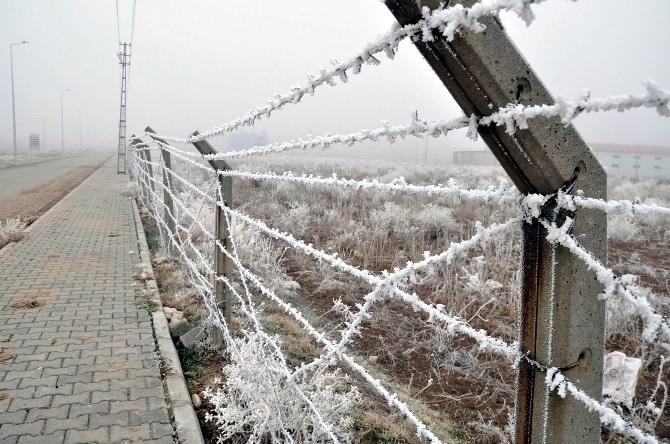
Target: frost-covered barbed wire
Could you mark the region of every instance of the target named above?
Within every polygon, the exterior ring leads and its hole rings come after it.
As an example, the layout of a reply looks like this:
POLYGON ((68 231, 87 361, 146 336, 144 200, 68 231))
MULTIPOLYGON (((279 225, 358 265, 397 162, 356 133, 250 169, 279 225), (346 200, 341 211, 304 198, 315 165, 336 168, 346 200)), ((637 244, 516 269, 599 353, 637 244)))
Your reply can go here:
POLYGON ((317 75, 308 74, 306 84, 293 86, 288 93, 274 95, 265 105, 254 108, 243 115, 229 122, 205 131, 199 135, 183 138, 161 135, 155 135, 166 141, 189 143, 208 139, 237 129, 243 126, 253 126, 258 119, 270 116, 273 111, 282 109, 285 105, 298 103, 305 94, 314 94, 315 90, 325 84, 335 86, 335 80, 339 78, 342 83, 346 83, 349 75, 358 75, 365 64, 378 65, 382 62, 374 55, 384 52, 389 59, 393 59, 400 42, 407 37, 429 41, 434 39, 433 30, 438 30, 448 41, 452 41, 459 29, 466 28, 476 32, 483 32, 485 27, 478 19, 506 10, 517 14, 529 25, 534 17, 530 7, 534 3, 539 3, 545 0, 483 0, 468 8, 458 5, 437 9, 432 11, 428 8, 423 9, 423 17, 419 22, 402 27, 395 23, 390 31, 378 37, 372 42, 366 45, 360 52, 343 62, 331 61, 331 67, 320 69, 317 75))
MULTIPOLYGON (((230 290, 240 304, 240 310, 253 322, 255 327, 254 331, 263 344, 269 345, 274 351, 282 365, 278 368, 265 367, 264 374, 271 379, 270 372, 279 372, 313 413, 328 437, 335 443, 339 442, 332 430, 332 426, 327 423, 312 401, 304 392, 295 381, 286 363, 286 359, 274 339, 265 333, 261 326, 248 294, 246 300, 238 293, 232 283, 224 276, 216 276, 216 280, 222 281, 230 290)), ((189 230, 173 218, 176 225, 175 232, 170 234, 167 239, 177 251, 195 276, 206 283, 207 291, 202 294, 204 301, 210 312, 214 325, 222 331, 229 350, 234 353, 236 349, 234 341, 213 297, 213 287, 205 278, 196 265, 190 260, 182 242, 175 241, 179 232, 189 232, 189 230)), ((156 207, 153 203, 160 202, 171 218, 172 216, 168 207, 164 205, 161 198, 150 186, 151 182, 160 185, 147 170, 141 169, 140 180, 149 191, 151 204, 150 214, 163 229, 170 233, 169 225, 164 221, 156 207)), ((199 223, 201 229, 211 241, 216 241, 218 248, 225 252, 232 260, 236 250, 233 245, 232 255, 217 241, 215 236, 202 225, 199 220, 178 197, 168 190, 174 202, 193 220, 199 223)), ((213 265, 204 259, 188 237, 184 241, 189 243, 201 260, 200 266, 204 266, 207 275, 214 275, 213 265)), ((281 424, 281 400, 275 396, 273 407, 276 412, 277 421, 281 424)), ((290 438, 289 432, 282 427, 283 433, 286 439, 290 438)), ((248 288, 245 283, 244 287, 248 292, 248 288)), ((272 388, 272 382, 267 385, 272 388)), ((140 162, 147 161, 140 158, 140 162)), ((264 348, 259 352, 264 353, 264 348)))
MULTIPOLYGON (((237 211, 228 209, 221 201, 216 203, 226 211, 226 217, 234 216, 238 220, 242 220, 271 236, 292 243, 293 247, 329 263, 351 268, 350 272, 372 285, 386 282, 392 292, 399 295, 412 305, 424 303, 414 295, 408 295, 401 287, 403 281, 411 280, 415 272, 437 262, 440 255, 427 256, 422 263, 410 264, 406 267, 379 277, 372 274, 368 271, 349 266, 334 255, 328 254, 294 238, 290 235, 268 227, 262 222, 249 217, 237 211)), ((345 341, 336 344, 312 327, 300 313, 264 285, 260 279, 243 265, 238 256, 227 253, 241 274, 245 275, 265 296, 269 297, 302 324, 311 336, 325 344, 327 351, 326 356, 336 356, 359 374, 390 403, 394 405, 415 424, 420 435, 428 438, 435 442, 439 441, 397 396, 386 389, 351 357, 343 352, 345 341)), ((554 372, 552 378, 547 383, 552 389, 559 388, 563 394, 567 391, 589 409, 597 412, 603 424, 640 442, 656 442, 654 438, 631 425, 613 410, 600 402, 589 397, 570 382, 559 372, 554 372)), ((443 314, 438 307, 427 305, 428 310, 420 306, 423 311, 434 312, 436 319, 442 320, 443 314)), ((346 333, 355 331, 350 322, 341 339, 346 339, 346 333)), ((510 357, 515 356, 517 360, 521 354, 512 346, 510 357)), ((521 358, 538 367, 542 365, 523 355, 521 358)), ((448 328, 459 330, 463 326, 453 322, 448 328)), ((208 237, 212 240, 213 234, 200 225, 208 237)), ((144 168, 136 168, 142 175, 149 175, 144 168)), ((161 220, 161 214, 155 210, 152 216, 161 220)), ((181 249, 180 254, 188 259, 185 251, 181 249)), ((479 224, 478 233, 486 230, 479 224)), ((359 314, 363 320, 365 311, 361 310, 359 314)), ((154 199, 160 199, 156 193, 152 191, 154 199)), ((222 249, 222 245, 217 241, 217 248, 222 249)), ((192 218, 198 217, 190 213, 186 213, 192 218)), ((219 327, 223 328, 225 324, 218 322, 219 327)), ((210 265, 208 273, 213 273, 210 265)))
MULTIPOLYGON (((405 297, 407 293, 400 288, 406 281, 417 283, 416 272, 427 269, 429 273, 433 272, 436 265, 449 265, 457 257, 465 254, 477 246, 520 224, 521 218, 514 218, 502 224, 494 224, 488 228, 484 228, 480 223, 476 224, 476 234, 469 239, 458 242, 452 242, 446 251, 436 255, 430 255, 427 251, 422 262, 408 262, 406 266, 402 268, 396 267, 392 273, 384 271, 373 290, 363 298, 364 304, 357 304, 359 310, 353 318, 345 322, 345 328, 341 332, 341 339, 337 346, 339 350, 343 348, 352 340, 353 336, 361 334, 360 327, 363 321, 370 317, 369 312, 374 304, 382 301, 385 295, 392 296, 396 293, 403 299, 413 305, 414 310, 422 310, 429 314, 428 322, 436 322, 435 311, 442 313, 443 306, 439 305, 433 306, 429 304, 432 310, 426 310, 423 305, 416 306, 416 294, 411 295, 412 301, 405 297)), ((515 361, 521 357, 517 343, 509 345, 502 341, 491 337, 483 330, 474 330, 457 317, 448 316, 452 318, 448 322, 442 317, 437 319, 444 321, 447 326, 447 330, 451 332, 457 331, 477 340, 482 350, 492 351, 515 361), (489 340, 484 340, 484 336, 488 336, 489 340)), ((319 358, 297 370, 296 375, 306 371, 328 359, 332 356, 332 352, 319 358)))
POLYGON ((611 430, 619 433, 633 440, 638 443, 649 444, 657 444, 660 442, 657 437, 651 435, 643 431, 619 415, 616 411, 593 398, 585 392, 577 387, 574 383, 563 375, 557 367, 546 369, 545 382, 551 391, 556 390, 558 395, 564 398, 568 393, 581 403, 584 404, 589 412, 594 412, 599 416, 600 422, 611 430))
MULTIPOLYGON (((393 405, 405 416, 416 425, 418 434, 436 444, 441 442, 416 416, 405 403, 401 402, 396 395, 390 392, 363 367, 358 364, 354 359, 346 355, 341 349, 337 349, 335 354, 360 375, 379 393, 386 399, 389 404, 393 405)), ((270 290, 264 287, 260 279, 246 268, 241 262, 238 257, 227 252, 220 243, 217 242, 217 247, 232 260, 238 270, 239 270, 259 288, 263 294, 270 295, 274 295, 273 300, 278 303, 284 308, 290 308, 290 304, 284 302, 270 290)), ((329 350, 334 352, 333 343, 312 327, 307 328, 309 324, 296 309, 289 309, 288 311, 295 318, 303 323, 309 333, 321 342, 329 345, 329 350)), ((239 219, 240 215, 231 211, 227 212, 228 216, 233 215, 239 219)), ((181 255, 186 255, 185 251, 179 247, 181 255)), ((160 213, 153 213, 154 217, 160 218, 160 213)), ((154 198, 158 199, 158 195, 153 191, 154 198)), ((208 237, 212 237, 214 234, 207 232, 208 237)), ((410 270, 401 270, 405 273, 410 273, 410 270)), ((144 169, 143 173, 149 175, 144 169)), ((220 275, 217 279, 223 279, 220 275)), ((291 379, 295 378, 294 374, 291 379)))
POLYGON ((608 200, 589 198, 578 195, 571 195, 560 191, 557 195, 557 203, 559 207, 567 210, 574 211, 577 207, 598 210, 608 214, 615 214, 633 216, 631 217, 658 215, 663 216, 670 217, 670 208, 655 204, 644 203, 640 201, 622 200, 608 200))
POLYGON ((562 226, 557 226, 555 222, 551 223, 543 219, 539 219, 547 232, 547 240, 551 243, 560 244, 585 263, 587 267, 595 272, 596 278, 604 287, 603 298, 609 298, 617 293, 635 308, 635 312, 642 318, 645 327, 642 334, 643 341, 654 342, 659 334, 670 341, 670 323, 667 317, 660 314, 655 310, 647 299, 635 292, 636 277, 632 275, 617 276, 612 270, 604 265, 589 251, 582 247, 570 233, 574 220, 567 216, 562 226))
MULTIPOLYGON (((543 203, 549 196, 534 195, 524 196, 502 180, 497 187, 491 186, 485 190, 465 189, 459 186, 454 179, 447 179, 446 184, 426 185, 417 185, 409 184, 401 177, 386 183, 373 179, 365 179, 358 181, 351 179, 341 178, 336 176, 326 177, 310 174, 297 175, 289 171, 281 174, 271 172, 265 173, 236 170, 218 171, 220 175, 256 180, 273 180, 302 183, 309 185, 330 185, 360 189, 374 189, 380 191, 392 191, 453 196, 462 199, 476 199, 489 202, 494 201, 501 203, 519 203, 523 200, 528 203, 531 199, 543 203)), ((656 204, 644 203, 640 201, 622 200, 608 200, 591 198, 559 192, 557 196, 557 203, 562 208, 574 210, 578 207, 594 209, 610 214, 623 214, 633 216, 646 216, 653 215, 670 216, 670 208, 656 204)), ((211 173, 211 168, 195 161, 194 158, 204 158, 208 160, 214 160, 222 158, 228 158, 230 154, 245 153, 252 156, 254 148, 234 153, 223 153, 213 156, 203 156, 199 154, 178 149, 168 144, 157 142, 160 147, 186 162, 211 173)), ((197 188, 181 179, 182 183, 198 192, 197 188)), ((173 170, 167 169, 172 174, 176 174, 173 170)))
MULTIPOLYGON (((181 150, 181 154, 212 160, 240 158, 256 155, 264 155, 280 153, 300 149, 304 150, 311 149, 327 149, 334 145, 352 146, 363 141, 377 141, 383 138, 392 143, 400 139, 411 135, 416 136, 422 136, 426 134, 436 137, 447 134, 451 131, 456 129, 465 128, 471 123, 467 116, 448 120, 430 120, 419 119, 414 111, 409 123, 404 125, 392 125, 388 122, 383 122, 383 126, 375 129, 369 129, 347 134, 317 136, 285 142, 270 144, 237 151, 202 156, 195 153, 181 150)), ((159 145, 174 152, 178 151, 175 147, 156 141, 159 145)))
POLYGON ((478 243, 488 240, 518 223, 517 218, 502 224, 495 224, 487 229, 478 224, 477 232, 472 238, 461 243, 455 243, 453 248, 437 255, 426 255, 423 261, 415 263, 409 262, 405 269, 397 269, 395 274, 382 273, 382 277, 377 276, 368 270, 363 270, 348 264, 338 257, 336 253, 327 253, 301 241, 296 239, 290 234, 269 227, 264 223, 236 210, 230 209, 219 201, 217 205, 238 220, 242 221, 274 238, 282 240, 292 246, 294 250, 298 251, 328 263, 335 268, 348 273, 363 280, 374 287, 380 285, 386 287, 391 294, 398 296, 415 310, 423 311, 428 315, 431 322, 443 322, 451 332, 457 332, 468 336, 477 341, 481 349, 494 352, 515 359, 518 355, 516 343, 511 345, 500 339, 489 336, 484 329, 477 330, 460 318, 448 315, 441 306, 428 303, 422 300, 415 294, 410 294, 404 291, 401 287, 403 279, 411 279, 418 271, 431 268, 471 248, 478 243))
POLYGON ((338 177, 335 173, 328 178, 310 174, 297 175, 289 171, 279 174, 271 172, 267 173, 254 173, 238 170, 228 170, 226 171, 218 171, 219 175, 255 180, 264 180, 294 182, 309 185, 326 185, 351 188, 358 190, 371 189, 384 192, 403 192, 454 197, 459 199, 480 200, 487 202, 510 203, 518 203, 522 196, 516 189, 511 188, 507 181, 501 180, 498 186, 490 186, 486 190, 466 189, 459 186, 454 179, 449 179, 446 184, 428 185, 416 185, 407 183, 403 176, 384 183, 374 179, 355 180, 338 177))
POLYGON ((642 83, 646 88, 646 92, 596 98, 591 98, 589 90, 584 92, 578 100, 571 100, 558 96, 555 104, 525 105, 511 103, 489 116, 482 117, 478 121, 478 125, 505 125, 507 133, 511 135, 518 129, 524 129, 528 127, 528 119, 539 117, 548 118, 558 116, 563 124, 567 125, 581 113, 610 111, 615 110, 621 112, 635 108, 654 108, 658 114, 664 117, 670 117, 670 110, 668 106, 670 95, 668 91, 661 89, 659 85, 651 80, 642 83))
POLYGON ((391 143, 409 136, 420 137, 428 136, 435 137, 445 135, 454 130, 468 128, 468 136, 476 139, 478 127, 491 125, 506 126, 507 133, 512 134, 518 129, 527 128, 529 119, 540 117, 546 118, 559 116, 564 124, 568 124, 582 112, 604 112, 616 109, 620 111, 641 107, 654 107, 661 116, 670 116, 668 105, 670 94, 651 81, 647 81, 647 93, 594 98, 584 97, 577 100, 558 98, 556 104, 529 105, 509 104, 489 116, 481 117, 475 115, 458 117, 453 119, 433 120, 419 119, 416 112, 411 113, 410 123, 402 125, 392 125, 385 120, 382 127, 362 130, 354 133, 306 137, 308 138, 257 146, 243 150, 204 156, 176 148, 164 142, 155 140, 159 146, 173 153, 193 157, 199 157, 210 160, 242 158, 251 156, 273 154, 302 149, 327 149, 335 145, 351 146, 364 141, 378 141, 383 138, 391 143))
POLYGON ((354 370, 368 382, 375 391, 384 397, 387 402, 395 407, 408 419, 417 427, 417 434, 421 437, 429 439, 431 443, 436 444, 441 443, 438 437, 434 435, 422 421, 416 416, 406 404, 398 399, 397 395, 390 392, 383 386, 379 380, 375 378, 362 366, 354 359, 336 346, 334 342, 329 339, 315 328, 311 324, 293 305, 281 298, 271 289, 264 285, 261 279, 253 273, 239 261, 239 258, 231 257, 236 268, 247 277, 260 292, 279 306, 288 314, 295 319, 302 325, 303 329, 323 345, 336 356, 354 370))
MULTIPOLYGON (((272 387, 272 381, 270 372, 269 359, 265 354, 265 344, 269 344, 275 355, 279 359, 281 375, 310 409, 325 432, 328 437, 335 443, 340 443, 333 431, 333 426, 326 421, 315 405, 293 378, 288 366, 286 358, 276 340, 267 334, 258 318, 258 313, 254 306, 251 296, 246 277, 243 273, 240 273, 240 279, 245 291, 246 301, 242 299, 233 288, 232 284, 223 276, 216 276, 217 279, 222 278, 226 281, 226 285, 230 288, 237 297, 244 313, 253 323, 256 334, 260 333, 259 337, 261 342, 260 347, 260 352, 265 363, 265 371, 272 387)), ((216 247, 235 262, 241 263, 234 236, 230 236, 230 250, 224 247, 218 239, 215 239, 216 247)), ((228 227, 233 225, 229 215, 226 215, 228 227)), ((275 396, 275 403, 278 404, 281 402, 274 390, 275 396)), ((286 432, 282 425, 285 436, 290 438, 290 434, 286 432)), ((281 412, 281 406, 278 406, 276 411, 281 412)), ((218 193, 222 196, 222 191, 219 187, 218 193)), ((281 413, 277 416, 281 419, 281 413)), ((209 233, 213 238, 213 233, 209 233)))

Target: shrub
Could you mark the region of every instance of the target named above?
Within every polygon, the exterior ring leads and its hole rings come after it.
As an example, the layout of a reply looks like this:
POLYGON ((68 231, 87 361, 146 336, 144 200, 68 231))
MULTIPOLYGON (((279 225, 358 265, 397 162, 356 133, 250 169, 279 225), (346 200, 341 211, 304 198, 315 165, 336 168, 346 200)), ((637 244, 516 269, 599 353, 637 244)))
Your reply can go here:
POLYGON ((215 392, 208 387, 203 394, 215 406, 206 419, 216 422, 220 429, 222 442, 235 436, 240 437, 251 443, 264 442, 267 438, 272 442, 314 443, 331 441, 323 423, 329 424, 333 433, 343 442, 350 442, 353 420, 349 414, 350 410, 360 402, 359 392, 347 382, 347 377, 338 370, 332 370, 325 366, 296 378, 295 383, 289 382, 286 364, 278 348, 277 339, 255 332, 246 334, 243 338, 235 339, 236 349, 232 354, 230 363, 223 368, 223 380, 215 392), (310 399, 313 409, 297 390, 296 386, 310 399), (276 347, 271 346, 270 341, 275 342, 276 347))
POLYGON ((21 221, 20 216, 15 219, 10 218, 6 219, 4 223, 0 223, 0 249, 6 245, 11 242, 17 242, 23 238, 26 226, 25 222, 21 221))

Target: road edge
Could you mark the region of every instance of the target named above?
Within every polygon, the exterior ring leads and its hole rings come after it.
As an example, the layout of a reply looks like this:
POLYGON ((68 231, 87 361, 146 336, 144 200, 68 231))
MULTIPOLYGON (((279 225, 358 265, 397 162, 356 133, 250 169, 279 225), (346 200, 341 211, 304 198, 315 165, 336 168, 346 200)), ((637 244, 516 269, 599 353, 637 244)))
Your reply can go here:
MULTIPOLYGON (((17 168, 32 166, 44 163, 55 160, 58 160, 79 157, 83 153, 78 153, 62 156, 59 155, 47 158, 44 158, 29 162, 16 164, 12 163, 13 164, 0 165, 0 169, 17 168)), ((91 151, 92 154, 95 151, 91 151)))
MULTIPOLYGON (((81 182, 73 188, 61 199, 52 206, 46 211, 37 217, 24 231, 24 237, 30 233, 35 227, 40 225, 45 216, 51 212, 56 210, 61 204, 63 204, 72 198, 73 193, 86 184, 93 176, 99 172, 102 167, 113 157, 111 156, 103 162, 81 182)), ((21 240, 15 242, 11 242, 0 249, 0 257, 7 251, 11 249, 17 242, 21 242, 21 240)))
MULTIPOLYGON (((164 313, 155 279, 145 280, 148 291, 156 308, 152 313, 154 334, 161 356, 169 366, 169 370, 163 379, 169 396, 174 417, 174 422, 179 441, 183 443, 204 444, 204 440, 185 380, 177 352, 169 332, 167 320, 164 313)), ((133 209, 137 234, 139 251, 142 260, 143 268, 153 274, 148 245, 137 203, 134 198, 130 197, 133 209)))

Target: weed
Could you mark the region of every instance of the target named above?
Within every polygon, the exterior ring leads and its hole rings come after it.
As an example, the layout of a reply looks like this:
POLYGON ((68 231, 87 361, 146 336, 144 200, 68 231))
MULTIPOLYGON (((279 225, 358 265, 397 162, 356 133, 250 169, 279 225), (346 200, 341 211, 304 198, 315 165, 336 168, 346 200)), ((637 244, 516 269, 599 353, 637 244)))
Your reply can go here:
POLYGON ((159 371, 162 379, 163 378, 170 373, 172 369, 168 361, 158 352, 154 352, 153 357, 154 362, 159 371))
POLYGON ((177 350, 178 354, 184 374, 187 380, 198 379, 203 376, 203 366, 207 363, 208 359, 205 354, 193 348, 181 348, 177 350))
POLYGON ((14 219, 10 218, 6 219, 4 223, 0 222, 0 249, 6 245, 11 242, 16 242, 20 240, 24 237, 26 225, 28 225, 18 217, 14 219))
POLYGON ((412 444, 417 442, 417 440, 412 432, 404 428, 387 415, 382 415, 374 411, 364 410, 356 413, 358 413, 354 421, 354 429, 358 431, 359 441, 362 444, 412 444))
POLYGON ((148 298, 142 298, 136 302, 136 305, 141 309, 146 309, 149 313, 156 311, 159 307, 160 305, 152 299, 148 298))

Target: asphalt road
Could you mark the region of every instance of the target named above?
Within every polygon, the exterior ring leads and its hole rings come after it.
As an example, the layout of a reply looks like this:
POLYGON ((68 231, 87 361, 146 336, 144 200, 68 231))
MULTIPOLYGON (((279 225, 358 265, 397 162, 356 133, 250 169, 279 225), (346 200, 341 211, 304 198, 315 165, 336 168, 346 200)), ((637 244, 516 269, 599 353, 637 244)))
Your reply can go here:
POLYGON ((102 165, 113 154, 91 152, 74 157, 58 158, 49 158, 39 162, 20 165, 0 169, 0 222, 10 217, 20 217, 32 220, 42 214, 66 195, 74 188, 102 165))

